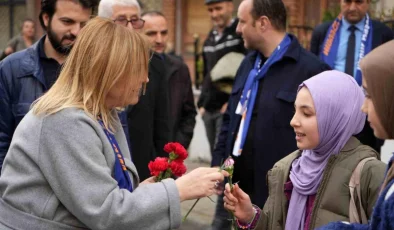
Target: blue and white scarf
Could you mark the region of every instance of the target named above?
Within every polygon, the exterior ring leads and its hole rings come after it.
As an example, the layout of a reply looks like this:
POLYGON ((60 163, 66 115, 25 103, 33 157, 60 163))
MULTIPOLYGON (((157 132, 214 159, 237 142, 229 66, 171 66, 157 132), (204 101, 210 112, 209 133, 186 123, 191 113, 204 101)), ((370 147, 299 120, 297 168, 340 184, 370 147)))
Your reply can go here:
POLYGON ((243 148, 248 130, 255 101, 258 91, 259 80, 263 78, 266 74, 268 70, 273 64, 282 59, 283 56, 287 50, 291 42, 291 39, 287 33, 285 37, 282 41, 263 65, 261 68, 262 60, 261 53, 257 56, 254 67, 250 72, 247 79, 239 102, 236 110, 236 114, 242 115, 242 118, 237 135, 233 150, 233 156, 241 156, 243 148))
MULTIPOLYGON (((323 44, 323 48, 320 54, 320 58, 333 68, 336 60, 339 46, 340 34, 340 28, 342 25, 342 19, 343 17, 341 13, 335 20, 330 27, 327 33, 325 40, 323 44)), ((360 86, 362 83, 362 75, 360 67, 359 62, 365 55, 371 51, 372 47, 372 22, 368 14, 366 14, 365 24, 362 36, 360 48, 356 74, 355 79, 360 86)))

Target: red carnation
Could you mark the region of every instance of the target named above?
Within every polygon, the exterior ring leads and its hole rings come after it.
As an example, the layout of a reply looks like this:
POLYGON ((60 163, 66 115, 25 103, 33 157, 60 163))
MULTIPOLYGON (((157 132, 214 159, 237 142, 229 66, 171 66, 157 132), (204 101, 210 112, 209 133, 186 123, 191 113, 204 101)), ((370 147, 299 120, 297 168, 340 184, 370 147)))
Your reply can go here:
POLYGON ((179 144, 176 146, 175 153, 177 155, 179 156, 176 158, 176 161, 183 161, 188 157, 188 153, 187 151, 182 145, 179 144))
POLYGON ((184 161, 188 156, 187 150, 179 143, 175 142, 170 142, 164 146, 164 151, 170 154, 170 159, 173 160, 180 161, 184 161))
POLYGON ((185 165, 184 166, 183 162, 174 161, 170 163, 169 166, 172 172, 172 174, 178 177, 182 176, 186 171, 187 169, 185 165))
POLYGON ((164 151, 168 153, 170 153, 174 151, 175 151, 176 147, 176 143, 174 142, 169 142, 171 143, 167 143, 164 147, 164 151))
POLYGON ((158 157, 154 160, 156 161, 150 161, 150 164, 149 162, 148 167, 152 176, 159 176, 159 174, 167 169, 169 165, 168 164, 168 158, 160 157, 158 157))

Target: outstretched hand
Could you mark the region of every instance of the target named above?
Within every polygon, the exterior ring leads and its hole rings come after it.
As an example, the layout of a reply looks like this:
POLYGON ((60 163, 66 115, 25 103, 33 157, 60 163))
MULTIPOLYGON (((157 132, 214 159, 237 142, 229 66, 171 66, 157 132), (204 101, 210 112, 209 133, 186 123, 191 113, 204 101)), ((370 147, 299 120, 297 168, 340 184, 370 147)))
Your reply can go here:
POLYGON ((229 174, 225 171, 219 172, 217 168, 205 168, 201 167, 194 170, 179 178, 175 181, 179 192, 181 201, 195 199, 210 196, 214 194, 220 194, 219 185, 229 174))
POLYGON ((231 192, 230 186, 228 183, 225 185, 224 198, 224 208, 232 212, 238 220, 242 222, 247 223, 251 222, 254 217, 254 213, 253 206, 250 199, 249 195, 244 192, 239 186, 240 185, 236 184, 233 187, 233 191, 231 192))

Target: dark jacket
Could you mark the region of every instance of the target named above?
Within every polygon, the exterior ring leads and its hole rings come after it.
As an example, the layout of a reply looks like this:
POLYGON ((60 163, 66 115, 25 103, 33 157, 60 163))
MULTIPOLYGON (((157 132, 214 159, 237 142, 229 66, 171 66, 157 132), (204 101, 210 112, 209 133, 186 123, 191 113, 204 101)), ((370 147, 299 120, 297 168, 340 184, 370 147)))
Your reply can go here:
MULTIPOLYGON (((376 20, 372 20, 372 49, 373 49, 388 41, 394 39, 394 32, 388 27, 382 23, 376 20)), ((320 54, 323 48, 325 38, 329 28, 333 22, 327 22, 320 25, 316 27, 312 35, 311 44, 311 52, 318 56, 320 59, 320 54)), ((383 140, 380 140, 375 137, 369 123, 366 121, 364 128, 361 133, 356 136, 363 144, 373 147, 376 151, 380 152, 380 149, 383 144, 383 140)))
POLYGON ((155 53, 152 57, 149 64, 149 83, 147 84, 146 95, 142 96, 137 104, 133 106, 129 106, 127 110, 127 123, 129 132, 131 148, 131 152, 133 162, 136 166, 141 180, 147 179, 150 175, 148 168, 148 163, 156 157, 159 156, 168 156, 163 149, 164 145, 171 140, 171 133, 169 117, 169 105, 168 82, 165 77, 166 69, 163 60, 155 53))
MULTIPOLYGON (((290 35, 292 40, 291 44, 281 60, 271 66, 263 80, 260 97, 256 99, 255 105, 260 109, 256 119, 255 133, 247 135, 253 135, 253 148, 255 152, 254 167, 255 188, 256 200, 252 201, 261 207, 263 206, 268 195, 268 189, 265 176, 275 163, 276 162, 297 148, 294 131, 290 125, 294 110, 294 102, 296 98, 298 86, 305 80, 323 71, 331 69, 330 67, 316 58, 313 54, 303 49, 295 37, 290 35)), ((258 52, 254 51, 247 55, 241 65, 237 73, 233 89, 228 102, 228 108, 223 118, 223 122, 216 147, 213 154, 212 166, 218 166, 222 160, 231 155, 236 135, 240 124, 241 116, 235 113, 236 108, 243 90, 245 82, 251 69, 252 69, 258 52)))
POLYGON ((21 119, 26 115, 30 108, 31 103, 48 90, 44 76, 43 70, 39 60, 39 49, 38 51, 39 42, 46 37, 43 37, 32 46, 27 49, 12 54, 0 62, 0 170, 9 147, 14 132, 21 119))
POLYGON ((228 101, 229 95, 226 93, 221 91, 215 87, 211 80, 210 73, 216 64, 222 57, 231 52, 246 53, 242 37, 236 33, 236 29, 238 22, 237 18, 231 25, 224 30, 221 38, 217 41, 215 41, 215 37, 218 31, 212 29, 204 43, 203 48, 203 66, 204 64, 203 75, 204 77, 201 94, 197 104, 198 108, 203 107, 208 111, 216 111, 220 110, 223 105, 228 101))
POLYGON ((171 141, 175 141, 181 143, 187 150, 193 136, 193 132, 196 122, 195 116, 197 115, 192 88, 189 70, 186 64, 179 58, 169 55, 164 55, 164 59, 167 69, 167 78, 169 86, 170 104, 170 115, 172 136, 171 141))
MULTIPOLYGON (((393 31, 388 27, 384 24, 378 21, 374 20, 372 20, 372 49, 373 49, 390 40, 394 39, 394 31, 393 31)), ((320 53, 322 50, 324 41, 326 37, 326 34, 333 21, 329 22, 326 22, 316 27, 313 32, 311 40, 311 44, 310 48, 311 52, 320 57, 320 53)))

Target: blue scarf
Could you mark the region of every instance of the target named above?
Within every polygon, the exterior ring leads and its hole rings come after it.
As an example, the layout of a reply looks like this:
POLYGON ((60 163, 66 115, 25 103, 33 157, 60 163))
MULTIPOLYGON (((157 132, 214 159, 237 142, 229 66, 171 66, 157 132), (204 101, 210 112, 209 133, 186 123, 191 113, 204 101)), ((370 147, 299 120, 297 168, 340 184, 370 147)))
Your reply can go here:
POLYGON ((133 191, 133 189, 130 176, 127 171, 125 164, 124 158, 114 135, 107 130, 104 125, 102 121, 99 118, 99 122, 103 129, 114 151, 115 158, 114 173, 114 178, 118 183, 119 188, 121 189, 125 189, 131 192, 133 191))
MULTIPOLYGON (((336 60, 339 46, 340 34, 340 28, 342 24, 342 14, 340 14, 335 20, 330 27, 326 35, 325 40, 323 44, 323 48, 320 54, 320 58, 333 68, 336 60)), ((368 53, 372 50, 372 22, 368 14, 366 14, 366 18, 362 37, 358 60, 358 62, 368 53)), ((362 83, 362 76, 361 69, 357 63, 357 69, 355 79, 360 86, 362 83)))
POLYGON ((261 68, 262 61, 261 54, 258 54, 255 62, 254 67, 250 72, 247 79, 237 108, 236 113, 242 116, 241 124, 240 124, 237 135, 233 150, 233 156, 240 156, 243 148, 248 130, 255 101, 258 91, 259 80, 261 80, 266 74, 269 68, 275 63, 282 59, 283 56, 287 50, 291 42, 291 39, 287 33, 282 41, 267 60, 261 68))

